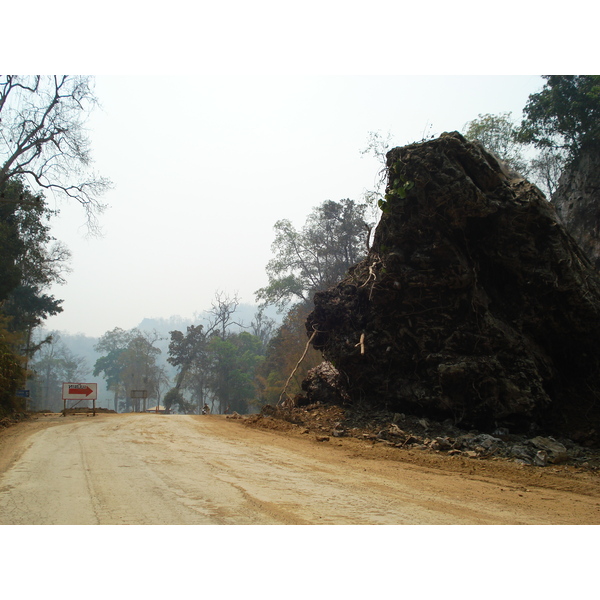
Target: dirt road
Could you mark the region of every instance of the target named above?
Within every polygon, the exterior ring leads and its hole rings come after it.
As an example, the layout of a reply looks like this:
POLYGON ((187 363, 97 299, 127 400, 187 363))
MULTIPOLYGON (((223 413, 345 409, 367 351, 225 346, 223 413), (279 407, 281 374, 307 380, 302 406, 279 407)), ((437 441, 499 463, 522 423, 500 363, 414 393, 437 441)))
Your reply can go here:
POLYGON ((416 459, 412 452, 384 456, 358 440, 341 438, 319 443, 314 438, 249 429, 237 421, 217 416, 108 415, 41 418, 14 426, 0 433, 0 524, 596 524, 600 523, 600 485, 597 474, 573 474, 507 465, 490 467, 474 461, 434 457, 416 459))

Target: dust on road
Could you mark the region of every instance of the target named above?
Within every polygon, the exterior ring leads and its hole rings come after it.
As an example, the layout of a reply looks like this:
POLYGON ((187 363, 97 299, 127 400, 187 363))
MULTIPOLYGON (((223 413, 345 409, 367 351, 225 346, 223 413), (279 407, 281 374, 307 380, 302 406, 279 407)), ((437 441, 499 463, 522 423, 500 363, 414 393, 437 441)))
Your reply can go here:
POLYGON ((256 430, 220 416, 188 416, 141 414, 105 414, 94 417, 78 416, 41 418, 14 426, 0 433, 0 524, 386 524, 600 524, 600 484, 597 474, 553 474, 542 469, 524 469, 512 464, 490 465, 445 457, 416 457, 407 451, 386 455, 353 438, 320 443, 306 436, 256 430))

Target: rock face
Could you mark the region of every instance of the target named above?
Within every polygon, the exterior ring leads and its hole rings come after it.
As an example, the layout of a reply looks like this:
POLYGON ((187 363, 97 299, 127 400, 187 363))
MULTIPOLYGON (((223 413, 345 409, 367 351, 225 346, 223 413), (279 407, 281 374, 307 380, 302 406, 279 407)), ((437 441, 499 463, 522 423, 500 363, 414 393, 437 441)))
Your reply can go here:
POLYGON ((594 265, 596 270, 600 272, 600 152, 596 149, 584 152, 577 164, 562 175, 557 189, 552 198, 552 202, 561 221, 581 247, 594 265))
POLYGON ((600 279, 586 256, 559 222, 554 209, 533 184, 504 172, 494 157, 454 132, 424 143, 394 149, 387 154, 388 198, 369 255, 335 287, 315 295, 315 308, 306 321, 307 333, 317 332, 312 343, 339 372, 339 380, 351 402, 436 418, 452 418, 456 424, 484 429, 506 427, 513 431, 527 431, 533 424, 567 434, 600 429, 600 279))

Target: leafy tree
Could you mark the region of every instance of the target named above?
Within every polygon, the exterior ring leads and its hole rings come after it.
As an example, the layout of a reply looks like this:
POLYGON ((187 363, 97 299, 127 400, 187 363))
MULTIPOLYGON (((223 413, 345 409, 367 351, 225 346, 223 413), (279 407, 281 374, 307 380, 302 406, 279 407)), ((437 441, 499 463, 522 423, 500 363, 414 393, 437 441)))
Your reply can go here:
POLYGON ((529 164, 529 172, 531 178, 541 190, 545 193, 547 198, 552 198, 558 187, 559 180, 566 166, 566 161, 564 152, 544 147, 536 157, 532 158, 529 164))
POLYGON ((120 398, 126 398, 127 392, 123 379, 124 363, 122 356, 128 345, 133 338, 134 334, 132 331, 126 331, 118 327, 105 333, 100 339, 94 348, 98 353, 103 353, 104 355, 97 359, 94 366, 93 375, 98 376, 103 373, 105 378, 108 390, 114 392, 114 410, 118 412, 120 398))
POLYGON ((61 301, 45 294, 44 290, 54 283, 65 284, 64 274, 69 271, 68 264, 71 252, 61 243, 56 241, 50 234, 49 220, 55 213, 47 208, 43 196, 34 196, 22 182, 14 179, 6 187, 4 201, 0 202, 0 251, 2 258, 0 269, 0 301, 5 300, 1 311, 12 318, 11 329, 16 330, 24 330, 38 325, 47 317, 62 311, 60 305, 61 301))
MULTIPOLYGON (((267 347, 265 359, 260 366, 257 373, 257 379, 259 387, 258 405, 271 404, 277 404, 289 376, 293 373, 297 363, 304 351, 308 341, 305 324, 308 315, 312 308, 310 304, 296 304, 286 315, 281 325, 270 340, 267 347)), ((321 353, 311 346, 302 362, 296 371, 288 387, 287 392, 291 397, 300 392, 302 380, 306 377, 309 369, 319 364, 322 360, 321 353)))
POLYGON ((465 125, 465 137, 473 141, 477 140, 488 150, 508 164, 511 169, 524 175, 528 173, 528 165, 523 156, 524 144, 516 140, 517 129, 511 118, 511 112, 496 115, 490 114, 480 114, 477 119, 472 120, 465 125))
POLYGON ((276 321, 274 319, 267 317, 264 313, 266 307, 260 307, 255 314, 254 319, 251 323, 250 327, 252 331, 252 334, 260 339, 262 344, 263 352, 265 351, 268 343, 273 335, 273 331, 276 325, 276 321))
POLYGON ((222 332, 223 321, 216 321, 205 330, 202 325, 188 327, 185 335, 179 331, 170 332, 171 338, 168 362, 179 368, 176 384, 165 397, 165 406, 178 405, 180 412, 200 411, 205 403, 217 404, 217 411, 222 412, 228 410, 243 413, 247 412, 249 404, 256 396, 255 376, 258 364, 262 361, 263 351, 263 342, 261 338, 247 332, 237 333, 222 332), (191 393, 192 402, 187 402, 182 394, 183 389, 191 393))
POLYGON ((510 112, 497 115, 485 114, 466 124, 464 133, 466 138, 473 141, 478 141, 487 149, 503 161, 514 171, 529 178, 535 184, 550 198, 556 189, 565 163, 564 155, 560 151, 547 148, 543 149, 538 155, 529 160, 525 158, 525 152, 528 144, 523 141, 519 127, 512 121, 510 112))
POLYGON ((95 347, 96 351, 106 353, 96 361, 94 368, 94 376, 104 373, 108 389, 115 393, 115 406, 117 411, 119 404, 119 398, 124 398, 125 409, 137 411, 146 409, 146 399, 141 407, 138 399, 130 399, 131 391, 145 389, 148 393, 148 397, 158 398, 161 381, 163 373, 156 363, 156 358, 162 351, 153 345, 161 338, 155 333, 151 334, 143 333, 136 329, 125 331, 119 328, 115 329, 104 334, 95 347))
POLYGON ((256 396, 256 388, 255 379, 256 371, 263 359, 262 352, 262 343, 260 339, 247 332, 231 334, 225 339, 215 335, 211 337, 208 347, 208 351, 211 367, 210 372, 209 385, 218 404, 219 413, 230 412, 247 413, 249 404, 256 396))
MULTIPOLYGON (((135 335, 122 353, 119 359, 123 366, 121 373, 121 379, 127 393, 127 398, 130 398, 132 390, 146 390, 149 398, 158 398, 158 391, 160 370, 156 363, 157 356, 161 354, 161 350, 153 345, 161 338, 156 334, 146 334, 135 330, 135 335)), ((145 411, 147 401, 144 397, 141 407, 139 399, 133 398, 132 403, 133 412, 145 411)))
POLYGON ((62 394, 62 382, 81 381, 89 374, 89 368, 84 358, 74 355, 62 341, 58 332, 52 332, 50 336, 40 345, 40 349, 31 363, 30 367, 34 374, 33 380, 30 385, 31 393, 31 409, 48 409, 57 412, 63 409, 62 394))
POLYGON ((164 406, 167 412, 171 412, 173 406, 177 405, 179 408, 179 412, 185 413, 187 404, 183 396, 180 391, 176 388, 172 388, 165 394, 164 401, 164 406))
POLYGON ((180 390, 187 388, 193 390, 197 403, 197 409, 199 413, 206 399, 206 386, 208 359, 207 351, 209 331, 205 331, 203 325, 193 326, 189 326, 185 335, 177 330, 170 332, 171 339, 168 350, 169 354, 167 361, 172 365, 179 368, 175 386, 165 397, 165 403, 169 398, 169 406, 165 405, 168 409, 173 404, 178 404, 182 410, 185 402, 180 390))
POLYGON ((206 329, 201 325, 188 327, 186 334, 176 330, 170 332, 169 356, 166 361, 180 369, 174 387, 167 396, 171 404, 177 404, 181 412, 189 412, 190 408, 181 392, 185 390, 190 391, 195 402, 196 410, 199 414, 209 395, 209 378, 211 374, 211 359, 209 355, 209 344, 211 337, 218 337, 224 341, 228 336, 228 328, 235 323, 233 317, 239 304, 239 299, 236 293, 233 297, 218 290, 211 305, 209 323, 206 329))
POLYGON ((576 159, 584 148, 598 148, 600 144, 600 75, 545 75, 546 83, 540 92, 530 95, 524 110, 525 115, 519 131, 519 138, 522 142, 534 144, 538 148, 546 148, 564 150, 570 162, 576 159))
POLYGON ((24 385, 26 378, 25 357, 17 353, 14 349, 20 338, 14 333, 9 331, 6 325, 6 319, 0 315, 0 417, 15 412, 23 404, 17 398, 15 394, 24 385))
MULTIPOLYGON (((48 209, 41 194, 36 196, 19 180, 8 181, 4 189, 4 197, 0 199, 0 315, 5 333, 5 347, 13 353, 11 364, 21 364, 27 371, 27 362, 42 345, 31 343, 32 332, 46 317, 62 312, 61 301, 46 293, 52 283, 64 283, 63 275, 68 269, 67 262, 70 257, 68 249, 53 238, 49 233, 50 228, 48 222, 54 212, 48 209)), ((17 387, 23 386, 23 374, 15 371, 19 380, 17 387)))
POLYGON ((104 209, 98 198, 110 185, 109 181, 90 173, 91 158, 89 140, 86 135, 85 123, 90 111, 98 104, 92 88, 93 78, 86 76, 54 75, 50 76, 29 76, 5 75, 0 77, 0 162, 0 197, 11 180, 26 178, 40 188, 55 190, 80 202, 85 208, 91 223, 95 213, 104 209))
POLYGON ((272 246, 274 258, 269 261, 266 268, 269 284, 256 292, 257 300, 264 305, 276 305, 282 310, 292 301, 309 302, 314 292, 326 289, 343 278, 348 269, 364 257, 367 250, 368 233, 370 229, 364 218, 366 204, 357 204, 348 198, 339 202, 327 200, 312 211, 301 230, 297 231, 289 220, 280 220, 275 225, 276 236, 272 246))

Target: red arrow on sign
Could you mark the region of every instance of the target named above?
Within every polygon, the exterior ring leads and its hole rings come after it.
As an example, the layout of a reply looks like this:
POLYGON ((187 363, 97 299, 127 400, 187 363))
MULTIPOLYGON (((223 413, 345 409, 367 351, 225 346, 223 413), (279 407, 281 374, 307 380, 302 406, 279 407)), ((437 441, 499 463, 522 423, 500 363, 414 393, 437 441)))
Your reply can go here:
POLYGON ((69 388, 69 394, 72 395, 85 395, 86 397, 93 393, 93 390, 87 386, 83 388, 69 388))

